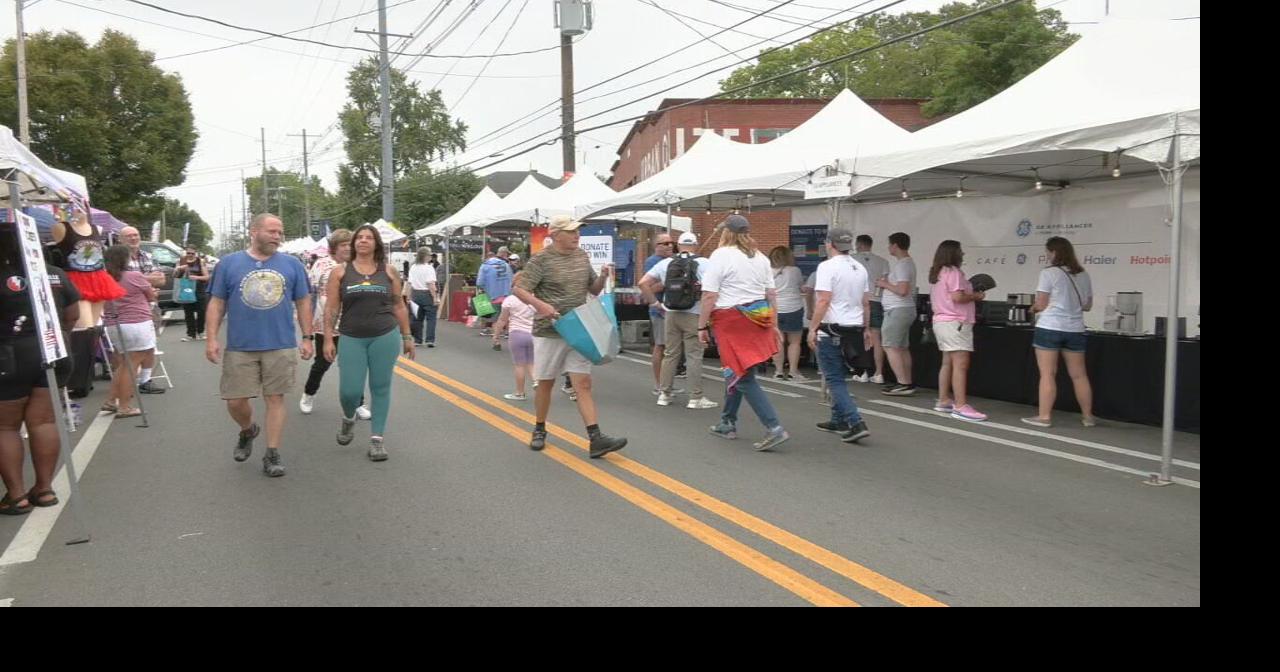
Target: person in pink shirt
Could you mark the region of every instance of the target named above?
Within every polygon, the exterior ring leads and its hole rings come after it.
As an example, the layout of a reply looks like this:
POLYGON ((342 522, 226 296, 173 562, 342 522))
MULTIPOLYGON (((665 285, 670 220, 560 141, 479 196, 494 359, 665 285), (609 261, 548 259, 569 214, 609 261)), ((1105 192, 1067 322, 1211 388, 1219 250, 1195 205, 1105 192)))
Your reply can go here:
MULTIPOLYGON (((509 295, 504 301, 501 307, 501 314, 493 329, 493 341, 495 348, 500 347, 500 339, 504 330, 509 331, 509 346, 514 369, 516 386, 515 392, 504 395, 507 400, 522 401, 527 400, 526 389, 526 380, 533 380, 533 322, 537 311, 514 295, 509 295)), ((518 272, 513 279, 513 283, 521 276, 518 272)))
POLYGON ((155 290, 148 278, 138 271, 128 270, 132 252, 128 246, 116 245, 107 249, 104 254, 106 271, 126 292, 125 296, 110 303, 104 311, 104 324, 111 329, 107 332, 112 342, 112 364, 115 372, 110 397, 102 406, 102 411, 115 414, 117 419, 141 416, 141 410, 133 406, 135 374, 126 374, 123 367, 130 366, 135 373, 156 346, 157 339, 151 309, 151 302, 155 300, 155 290), (124 343, 116 343, 121 337, 124 343))
POLYGON ((985 299, 983 292, 974 292, 972 285, 961 270, 964 254, 959 242, 945 239, 937 248, 929 276, 933 317, 933 330, 939 349, 942 353, 942 363, 939 373, 939 398, 933 410, 950 414, 952 418, 973 422, 985 421, 987 416, 973 408, 967 401, 967 379, 974 347, 975 302, 985 299))

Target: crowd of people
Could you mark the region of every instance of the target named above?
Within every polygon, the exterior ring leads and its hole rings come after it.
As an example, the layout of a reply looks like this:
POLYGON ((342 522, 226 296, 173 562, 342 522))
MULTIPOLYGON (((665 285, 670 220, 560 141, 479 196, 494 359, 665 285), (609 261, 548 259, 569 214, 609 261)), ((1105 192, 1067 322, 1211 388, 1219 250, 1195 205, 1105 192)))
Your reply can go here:
MULTIPOLYGON (((911 328, 918 321, 917 270, 907 233, 889 235, 887 260, 873 253, 873 239, 834 227, 826 236, 826 259, 805 282, 790 250, 782 246, 765 253, 755 244, 747 218, 733 214, 718 226, 715 251, 703 258, 697 235, 659 236, 638 286, 650 305, 654 332, 653 373, 658 406, 671 406, 684 391, 674 385, 686 366, 700 372, 708 347, 716 346, 724 377, 724 404, 708 398, 701 375, 689 376, 686 409, 721 411, 709 433, 725 440, 737 439, 744 400, 764 429, 754 449, 768 451, 792 438, 757 378, 762 366, 773 363, 775 379, 805 382, 799 359, 808 314, 807 342, 831 401, 829 418, 816 425, 852 444, 872 435, 847 381, 880 383, 885 396, 917 394, 909 345, 911 328)), ((350 445, 359 419, 371 421, 367 458, 386 461, 393 372, 398 357, 414 358, 416 346, 435 347, 440 284, 434 254, 422 249, 407 270, 395 269, 375 226, 335 231, 328 238, 329 255, 309 264, 277 251, 284 237, 280 218, 264 213, 251 221, 249 249, 226 256, 215 265, 188 247, 173 273, 194 283, 195 301, 185 302, 186 341, 204 341, 206 358, 222 367, 220 393, 238 430, 232 458, 247 461, 265 427, 264 474, 284 476, 285 396, 293 392, 298 362, 312 360, 299 406, 304 416, 313 413, 323 377, 334 362, 339 363, 337 444, 350 445), (261 426, 250 401, 261 396, 266 404, 261 426)), ((559 216, 550 222, 548 247, 522 261, 503 247, 483 263, 476 282, 498 310, 484 327, 497 351, 508 340, 515 386, 505 399, 524 402, 533 391, 536 418, 528 447, 545 448, 551 398, 562 375, 585 426, 593 459, 624 448, 629 440, 604 434, 595 400, 591 361, 559 336, 554 322, 601 293, 614 274, 611 264, 595 270, 579 243, 579 221, 559 216)), ((153 306, 166 278, 142 248, 136 228, 123 229, 119 245, 107 247, 96 230, 82 219, 66 221, 55 234, 65 269, 50 265, 50 282, 64 329, 105 328, 115 379, 101 410, 123 418, 138 416, 133 394, 165 392, 152 378, 158 348, 153 306)), ((52 408, 59 400, 46 384, 15 232, 0 227, 0 271, 6 279, 0 297, 0 337, 0 472, 6 488, 0 514, 17 515, 59 503, 51 482, 60 449, 52 408), (26 490, 23 474, 25 426, 35 467, 35 483, 26 490)), ((1095 425, 1086 370, 1083 313, 1093 308, 1092 285, 1068 240, 1056 236, 1045 244, 1049 265, 1040 275, 1033 311, 1040 315, 1033 342, 1041 375, 1038 413, 1022 421, 1037 427, 1051 427, 1059 362, 1065 362, 1086 426, 1095 425)), ((963 272, 964 250, 957 240, 940 243, 928 270, 930 318, 927 329, 942 355, 934 410, 968 422, 988 419, 968 399, 967 384, 974 346, 975 304, 985 299, 963 272)), ((64 360, 58 368, 60 385, 73 363, 64 360)))

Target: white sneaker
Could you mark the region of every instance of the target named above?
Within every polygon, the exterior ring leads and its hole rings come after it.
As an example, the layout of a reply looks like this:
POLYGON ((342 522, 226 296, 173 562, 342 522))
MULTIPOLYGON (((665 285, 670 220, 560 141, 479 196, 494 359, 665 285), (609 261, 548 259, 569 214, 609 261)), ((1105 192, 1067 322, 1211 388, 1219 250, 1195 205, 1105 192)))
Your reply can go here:
POLYGON ((674 399, 673 395, 668 395, 663 393, 659 395, 656 403, 660 406, 670 406, 674 399))
POLYGON ((876 375, 870 377, 869 382, 875 384, 883 385, 885 381, 882 374, 877 373, 876 375))
POLYGON ((791 376, 791 380, 795 382, 807 382, 811 379, 800 373, 792 373, 791 376))
POLYGON ((370 420, 372 416, 371 411, 365 406, 361 406, 356 409, 356 415, 357 419, 362 420, 370 420))
POLYGON ((300 411, 304 414, 310 414, 313 412, 314 404, 314 396, 305 394, 301 398, 299 405, 300 411))
POLYGON ((699 410, 713 409, 719 407, 718 403, 702 397, 697 399, 691 399, 686 406, 686 409, 699 410))
POLYGON ((870 377, 866 373, 859 375, 853 376, 852 381, 860 383, 866 383, 870 382, 870 377))

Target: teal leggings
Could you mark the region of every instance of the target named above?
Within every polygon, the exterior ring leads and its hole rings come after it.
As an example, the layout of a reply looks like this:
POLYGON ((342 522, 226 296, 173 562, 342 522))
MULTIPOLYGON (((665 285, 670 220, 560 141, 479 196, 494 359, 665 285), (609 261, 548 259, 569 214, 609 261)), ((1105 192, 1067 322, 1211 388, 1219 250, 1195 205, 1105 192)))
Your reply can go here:
POLYGON ((372 338, 357 338, 344 335, 338 340, 339 387, 340 401, 345 418, 354 418, 362 398, 367 377, 371 397, 372 436, 383 436, 390 408, 390 394, 395 363, 402 350, 402 339, 398 330, 394 329, 381 336, 372 338))

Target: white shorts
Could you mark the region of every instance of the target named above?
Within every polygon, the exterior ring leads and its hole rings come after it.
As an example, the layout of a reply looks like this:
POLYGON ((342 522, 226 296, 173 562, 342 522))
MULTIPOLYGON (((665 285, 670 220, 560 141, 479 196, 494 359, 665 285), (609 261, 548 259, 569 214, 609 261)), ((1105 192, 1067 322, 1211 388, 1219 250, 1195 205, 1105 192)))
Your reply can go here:
MULTIPOLYGON (((119 325, 120 331, 125 341, 123 349, 128 352, 137 352, 150 350, 156 347, 157 340, 155 327, 153 323, 149 321, 145 322, 119 325)), ((113 339, 116 335, 115 329, 109 327, 107 331, 114 350, 116 346, 113 339)))
POLYGON ((955 321, 948 322, 934 322, 933 329, 939 350, 945 352, 965 351, 974 352, 974 344, 973 325, 955 321))
POLYGON ((534 380, 552 380, 558 377, 563 373, 584 374, 589 375, 591 371, 591 362, 572 348, 561 338, 538 337, 534 336, 534 380))

